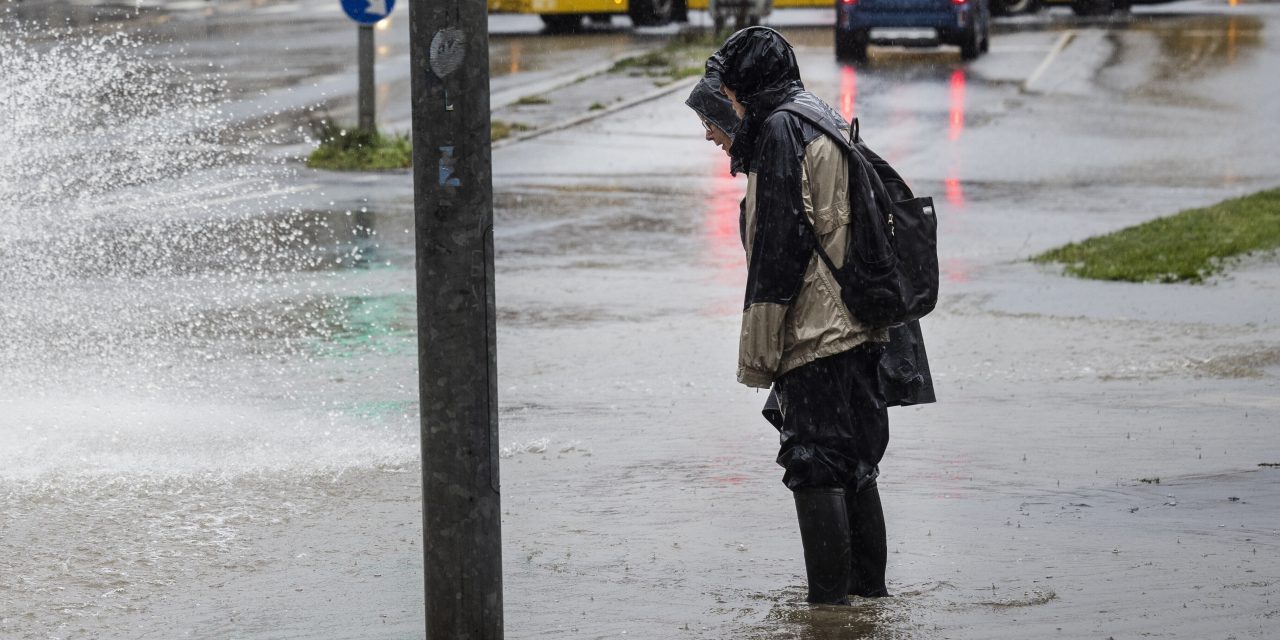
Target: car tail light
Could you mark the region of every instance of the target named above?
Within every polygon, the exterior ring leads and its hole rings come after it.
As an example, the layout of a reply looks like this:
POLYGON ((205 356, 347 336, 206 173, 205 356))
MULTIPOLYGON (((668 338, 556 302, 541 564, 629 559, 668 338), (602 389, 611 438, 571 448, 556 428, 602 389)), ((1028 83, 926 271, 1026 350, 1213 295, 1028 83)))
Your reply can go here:
POLYGON ((967 4, 968 0, 951 0, 952 4, 955 5, 962 5, 967 4))
POLYGON ((845 5, 851 5, 856 4, 856 0, 841 0, 841 3, 845 5))

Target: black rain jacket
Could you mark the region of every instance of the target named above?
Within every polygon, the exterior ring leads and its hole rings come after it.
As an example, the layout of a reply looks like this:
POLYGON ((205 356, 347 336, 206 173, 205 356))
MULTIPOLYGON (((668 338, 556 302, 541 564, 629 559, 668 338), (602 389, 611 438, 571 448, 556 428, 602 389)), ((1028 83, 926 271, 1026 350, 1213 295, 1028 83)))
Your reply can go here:
MULTIPOLYGON (((813 240, 801 218, 812 207, 806 150, 824 134, 792 113, 774 111, 778 106, 791 101, 809 103, 826 113, 837 129, 848 130, 848 124, 834 110, 804 89, 793 50, 780 33, 764 27, 753 27, 735 33, 707 62, 707 79, 729 86, 748 113, 735 133, 732 155, 734 168, 748 171, 758 178, 754 194, 753 245, 748 254, 748 279, 744 299, 744 350, 750 338, 749 311, 753 305, 790 307, 804 287, 814 283, 813 272, 826 270, 815 263, 813 240)), ((919 323, 912 323, 889 330, 868 330, 854 321, 853 326, 840 329, 845 335, 816 344, 809 354, 799 354, 809 360, 846 350, 868 340, 890 343, 881 364, 881 385, 889 406, 934 402, 933 388, 919 323)), ((740 359, 739 380, 751 386, 763 387, 796 365, 796 354, 785 354, 774 371, 754 371, 740 359)))

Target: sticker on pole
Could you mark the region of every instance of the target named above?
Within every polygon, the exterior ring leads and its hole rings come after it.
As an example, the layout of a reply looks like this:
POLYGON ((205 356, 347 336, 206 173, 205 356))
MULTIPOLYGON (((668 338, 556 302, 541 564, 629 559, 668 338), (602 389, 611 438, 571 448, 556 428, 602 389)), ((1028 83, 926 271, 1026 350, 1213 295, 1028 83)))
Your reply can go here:
POLYGON ((465 57, 465 34, 457 28, 446 28, 437 32, 430 43, 429 52, 429 63, 431 70, 442 80, 461 66, 465 57))
POLYGON ((345 13, 353 20, 361 24, 373 24, 386 18, 394 8, 395 0, 341 0, 341 5, 345 13))

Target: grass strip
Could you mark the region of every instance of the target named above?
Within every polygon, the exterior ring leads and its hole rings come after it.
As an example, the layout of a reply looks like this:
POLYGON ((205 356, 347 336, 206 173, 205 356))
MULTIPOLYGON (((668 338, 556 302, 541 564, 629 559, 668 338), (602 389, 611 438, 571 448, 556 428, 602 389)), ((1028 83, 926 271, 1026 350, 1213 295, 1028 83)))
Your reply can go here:
POLYGON ((1031 259, 1038 263, 1062 263, 1067 274, 1092 279, 1135 282, 1200 283, 1210 276, 1220 273, 1241 257, 1254 253, 1272 251, 1280 248, 1280 189, 1272 189, 1218 203, 1204 208, 1193 209, 1050 250, 1031 259))
POLYGON ((538 105, 543 105, 550 104, 551 100, 542 95, 528 95, 520 98, 513 104, 523 106, 538 105))
POLYGON ((624 58, 618 61, 609 69, 610 73, 630 73, 652 77, 668 83, 688 77, 701 75, 704 71, 705 61, 721 43, 710 33, 689 33, 679 35, 660 48, 635 56, 624 58))
POLYGON ((412 163, 411 143, 409 137, 403 134, 385 135, 378 132, 343 127, 328 117, 311 121, 312 132, 321 144, 308 157, 306 163, 310 168, 344 171, 369 171, 402 169, 410 167, 412 163))
MULTIPOLYGON (((411 141, 408 135, 384 135, 376 131, 372 132, 343 128, 327 118, 311 122, 313 133, 322 142, 307 158, 306 165, 311 168, 342 171, 370 171, 404 169, 412 166, 412 152, 411 141)), ((491 141, 495 142, 533 128, 523 123, 491 120, 491 141)))
POLYGON ((519 122, 508 122, 500 120, 491 120, 491 142, 495 142, 509 137, 517 133, 523 132, 532 129, 530 126, 519 122))

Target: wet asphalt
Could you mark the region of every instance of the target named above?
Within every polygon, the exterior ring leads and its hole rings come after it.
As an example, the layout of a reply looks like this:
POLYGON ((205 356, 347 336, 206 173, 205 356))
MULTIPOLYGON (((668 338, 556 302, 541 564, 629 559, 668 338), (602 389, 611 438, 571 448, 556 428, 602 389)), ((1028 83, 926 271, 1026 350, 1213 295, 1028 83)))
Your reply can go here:
MULTIPOLYGON (((744 270, 736 217, 745 180, 733 177, 677 94, 494 151, 507 637, 518 638, 785 638, 1268 637, 1280 610, 1280 470, 1280 403, 1280 268, 1256 258, 1206 286, 1098 283, 1070 280, 1025 259, 1059 244, 1277 184, 1280 5, 1179 2, 1082 22, 1060 8, 1003 23, 988 56, 965 65, 954 51, 873 47, 869 66, 838 65, 823 12, 776 15, 798 52, 807 87, 861 123, 864 137, 940 209, 943 302, 924 322, 940 403, 890 412, 893 436, 880 481, 890 535, 889 586, 899 597, 837 610, 804 606, 799 540, 775 455, 776 435, 757 413, 764 397, 733 382, 744 270)), ((0 635, 7 637, 420 638, 422 609, 412 284, 412 195, 408 174, 346 175, 297 170, 277 184, 301 218, 264 210, 326 249, 324 266, 282 271, 252 294, 214 277, 182 295, 144 286, 145 273, 129 273, 101 289, 121 317, 179 323, 173 301, 215 309, 208 332, 164 333, 168 346, 122 334, 105 361, 39 362, 37 347, 7 344, 5 382, 0 513, 0 635), (302 351, 285 346, 296 326, 311 340, 302 351), (200 366, 187 361, 193 344, 211 356, 200 366)), ((89 32, 136 24, 176 66, 220 78, 238 121, 281 137, 265 156, 297 148, 308 108, 351 109, 350 64, 332 46, 355 30, 319 4, 194 3, 73 25, 89 32), (262 70, 266 50, 278 61, 279 75, 262 70)), ((601 60, 660 43, 667 34, 612 28, 579 37, 546 37, 526 17, 493 17, 493 94, 547 93, 574 74, 582 48, 601 60)), ((406 24, 393 19, 380 55, 384 119, 404 122, 406 24)), ((33 323, 34 345, 57 344, 64 327, 33 323)), ((118 334, 101 314, 81 318, 94 336, 118 334)))

